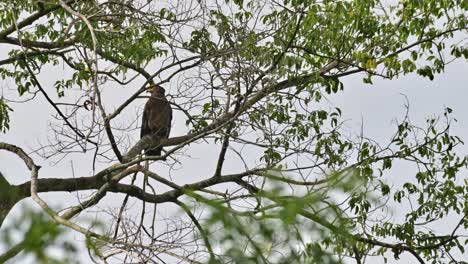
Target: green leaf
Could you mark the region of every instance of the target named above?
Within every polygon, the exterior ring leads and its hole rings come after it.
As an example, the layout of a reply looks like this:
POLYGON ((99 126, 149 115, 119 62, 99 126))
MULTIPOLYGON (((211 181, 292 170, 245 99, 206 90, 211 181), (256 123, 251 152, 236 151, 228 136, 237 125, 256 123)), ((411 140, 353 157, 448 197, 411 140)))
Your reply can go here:
POLYGON ((3 98, 0 98, 0 132, 6 133, 9 129, 10 127, 10 119, 9 112, 13 111, 13 109, 9 107, 6 103, 3 98))

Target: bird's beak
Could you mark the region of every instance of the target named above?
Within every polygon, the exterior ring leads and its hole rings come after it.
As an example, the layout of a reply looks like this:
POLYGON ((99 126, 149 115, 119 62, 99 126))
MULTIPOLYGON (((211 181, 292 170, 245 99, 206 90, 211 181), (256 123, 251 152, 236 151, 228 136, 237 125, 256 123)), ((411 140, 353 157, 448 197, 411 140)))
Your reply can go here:
POLYGON ((154 89, 154 86, 151 86, 146 89, 146 90, 148 93, 152 93, 154 89))

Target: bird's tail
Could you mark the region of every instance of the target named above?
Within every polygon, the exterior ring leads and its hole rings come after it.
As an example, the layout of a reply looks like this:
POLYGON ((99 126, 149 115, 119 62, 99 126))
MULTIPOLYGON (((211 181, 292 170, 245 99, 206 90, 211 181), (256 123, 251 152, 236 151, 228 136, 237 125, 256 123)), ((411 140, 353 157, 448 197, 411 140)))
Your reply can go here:
POLYGON ((159 156, 161 155, 162 147, 157 147, 155 148, 146 150, 145 154, 148 156, 159 156))

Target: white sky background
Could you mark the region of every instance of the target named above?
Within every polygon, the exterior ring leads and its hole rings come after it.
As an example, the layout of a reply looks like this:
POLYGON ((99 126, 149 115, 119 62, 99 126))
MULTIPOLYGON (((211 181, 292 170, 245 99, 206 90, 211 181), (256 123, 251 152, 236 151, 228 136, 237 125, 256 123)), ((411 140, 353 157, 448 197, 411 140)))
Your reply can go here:
MULTIPOLYGON (((403 95, 408 98, 410 109, 409 115, 412 122, 424 127, 426 117, 442 115, 445 107, 451 107, 454 111, 453 116, 459 121, 452 124, 452 133, 460 137, 468 143, 468 62, 460 60, 447 66, 445 72, 436 76, 434 82, 412 74, 392 81, 374 79, 374 85, 363 84, 359 75, 343 78, 344 91, 327 96, 330 106, 342 108, 343 120, 347 120, 345 129, 359 135, 362 127, 364 136, 386 143, 396 128, 394 119, 401 120, 406 111, 404 107, 406 100, 403 95)), ((14 111, 11 115, 11 129, 5 134, 0 134, 0 141, 17 145, 28 151, 38 148, 38 140, 44 143, 50 131, 49 120, 54 111, 40 93, 33 101, 20 104, 10 104, 14 111)), ((202 161, 208 159, 216 159, 219 152, 219 146, 205 144, 201 145, 190 144, 190 157, 184 157, 179 160, 184 166, 183 171, 173 171, 172 175, 178 183, 193 182, 211 175, 215 162, 206 167, 202 161), (191 175, 183 174, 191 171, 191 175)), ((30 176, 22 161, 8 152, 0 151, 0 170, 11 184, 18 184, 29 180, 30 176)), ((35 155, 36 162, 42 166, 39 177, 71 177, 70 173, 71 163, 69 159, 56 164, 42 161, 35 155)), ((117 107, 139 87, 128 87, 124 89, 116 84, 115 88, 107 87, 104 95, 108 113, 117 107)), ((91 175, 90 165, 92 155, 80 155, 72 158, 76 178, 91 175)), ((56 193, 42 195, 54 206, 64 206, 77 203, 76 194, 56 193)), ((55 69, 43 72, 39 78, 49 95, 56 99, 55 90, 52 85, 60 72, 55 69)), ((410 177, 414 177, 415 172, 412 167, 395 166, 389 178, 397 185, 410 177)), ((139 99, 125 110, 124 117, 118 120, 138 120, 146 99, 139 99)), ((180 113, 175 115, 171 137, 186 134, 185 119, 180 113)), ((24 204, 33 205, 30 199, 16 205, 4 223, 4 227, 9 226, 24 204)), ((14 84, 0 81, 0 94, 10 95, 16 92, 14 84)), ((451 230, 459 219, 453 218, 451 222, 441 224, 433 227, 441 232, 451 230)), ((240 161, 226 160, 226 171, 239 172, 240 161)), ((408 253, 402 253, 400 263, 414 263, 415 259, 408 253)), ((139 129, 131 132, 130 136, 135 143, 139 138, 139 129)), ((468 145, 460 148, 461 154, 468 155, 468 145)), ((0 50, 0 58, 4 58, 7 50, 0 50)), ((388 263, 396 263, 390 253, 388 263)), ((109 164, 100 164, 97 169, 107 167, 109 164)), ((118 206, 124 195, 119 195, 118 206)), ((0 254, 6 249, 0 245, 0 254)), ((80 94, 79 90, 67 94, 80 94)), ((458 175, 466 179, 467 175, 458 175)), ((168 176, 165 172, 161 176, 168 176)), ((172 89, 167 89, 169 94, 172 89)), ((168 217, 173 213, 168 212, 168 217)), ((89 262, 83 259, 83 263, 89 262)))
MULTIPOLYGON (((411 122, 421 127, 425 127, 425 122, 428 117, 442 116, 445 108, 450 107, 453 111, 452 116, 459 121, 451 124, 451 134, 458 136, 465 141, 465 145, 461 146, 457 149, 460 155, 468 155, 468 65, 467 61, 460 60, 452 63, 447 66, 444 73, 435 76, 434 82, 413 74, 394 80, 383 80, 375 81, 373 85, 364 84, 355 76, 341 80, 345 83, 344 91, 335 96, 328 97, 331 101, 343 110, 343 119, 349 118, 348 125, 349 129, 355 133, 360 133, 362 127, 364 136, 386 143, 396 130, 396 120, 402 120, 406 112, 405 106, 406 102, 405 95, 409 103, 409 117, 411 122)), ((414 168, 400 162, 393 165, 391 172, 387 176, 388 181, 396 186, 400 186, 414 176, 416 172, 414 168)), ((459 216, 452 216, 446 221, 437 223, 431 226, 436 233, 443 234, 450 233, 455 227, 460 219, 459 216)), ((416 263, 414 257, 406 252, 401 255, 400 261, 396 262, 389 253, 389 263, 416 263)), ((466 172, 457 174, 458 182, 463 183, 463 179, 468 179, 466 172)), ((401 219, 398 206, 393 208, 394 219, 401 219)), ((468 260, 468 252, 456 254, 461 259, 468 260)), ((459 229, 458 234, 467 234, 467 230, 459 229)))
MULTIPOLYGON (((410 119, 415 123, 424 126, 425 119, 429 116, 441 115, 446 107, 451 107, 458 122, 453 124, 452 131, 463 139, 468 140, 468 90, 468 63, 464 61, 457 61, 447 66, 444 74, 437 75, 433 82, 414 75, 406 76, 394 81, 376 80, 374 85, 362 84, 360 76, 349 77, 343 80, 345 87, 344 91, 337 94, 328 96, 329 103, 335 105, 343 110, 343 117, 349 130, 359 135, 362 125, 365 136, 379 140, 387 140, 395 130, 395 119, 401 120, 405 113, 404 107, 406 100, 402 94, 407 97, 410 105, 410 119)), ((15 110, 11 115, 11 129, 5 134, 0 134, 0 141, 18 145, 27 150, 37 147, 37 139, 46 139, 48 128, 48 121, 53 111, 39 93, 35 100, 27 103, 11 105, 15 110)), ((29 180, 29 174, 21 160, 6 152, 0 152, 0 169, 12 184, 17 184, 29 180)), ((194 181, 194 176, 203 177, 204 172, 213 170, 197 162, 201 157, 205 157, 208 153, 216 157, 219 148, 215 146, 209 149, 190 150, 193 156, 182 161, 185 167, 184 172, 191 171, 194 175, 184 175, 194 181)), ((41 177, 70 177, 70 162, 62 162, 57 165, 39 162, 43 167, 40 172, 41 177)), ((50 195, 45 195, 52 204, 61 205, 77 202, 73 194, 65 193, 57 193, 50 195)), ((403 167, 398 167, 392 171, 395 184, 401 182, 414 175, 414 169, 403 167)), ((114 88, 112 99, 116 106, 122 101, 129 92, 122 88, 114 88)), ((82 163, 89 169, 89 160, 74 160, 76 176, 83 176, 85 172, 79 168, 82 163)), ((454 217, 453 222, 433 227, 439 231, 450 230, 458 220, 454 217)), ((171 136, 181 135, 180 131, 184 125, 182 120, 175 119, 175 128, 171 136)), ((21 205, 17 204, 5 222, 5 226, 11 225, 9 220, 19 213, 21 205)), ((129 115, 134 114, 144 103, 144 99, 140 99, 134 107, 127 110, 129 115)), ((414 259, 405 252, 398 263, 413 263, 414 259)), ((16 88, 8 84, 1 83, 2 91, 16 88)), ((462 154, 468 154, 468 146, 461 146, 462 154)), ((49 76, 53 78, 53 73, 41 75, 42 82, 49 76)), ((231 163, 226 163, 232 169, 237 169, 235 165, 231 163)), ((138 140, 138 134, 133 131, 134 140, 138 140)), ((49 86, 48 93, 53 94, 49 86)), ((197 148, 196 144, 189 148, 197 148)), ((394 261, 390 256, 390 264, 394 261)))

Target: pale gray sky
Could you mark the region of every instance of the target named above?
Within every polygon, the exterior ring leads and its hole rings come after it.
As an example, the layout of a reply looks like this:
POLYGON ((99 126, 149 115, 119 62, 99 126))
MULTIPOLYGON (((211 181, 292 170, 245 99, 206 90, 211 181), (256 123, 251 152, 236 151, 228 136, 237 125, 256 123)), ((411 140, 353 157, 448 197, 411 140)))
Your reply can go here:
MULTIPOLYGON (((343 111, 343 119, 347 119, 346 125, 349 130, 359 135, 362 124, 364 136, 384 141, 396 130, 394 119, 401 119, 405 112, 404 105, 406 101, 403 95, 407 96, 410 106, 410 117, 413 122, 424 126, 425 117, 443 114, 445 106, 454 109, 453 116, 459 121, 452 126, 454 134, 468 141, 468 62, 461 60, 448 65, 444 73, 437 75, 433 82, 419 76, 411 75, 402 77, 397 80, 375 80, 373 85, 363 84, 359 75, 343 79, 345 90, 337 94, 328 96, 329 104, 340 107, 343 111)), ((45 142, 48 136, 50 116, 54 111, 45 101, 39 93, 36 99, 30 102, 10 105, 15 109, 11 116, 11 129, 5 134, 0 134, 0 140, 17 145, 29 151, 38 147, 38 142, 45 142)), ((204 160, 215 158, 219 150, 219 146, 206 144, 191 144, 188 157, 181 157, 180 162, 184 164, 184 171, 172 171, 173 179, 178 182, 191 182, 205 177, 207 173, 211 173, 213 168, 204 165, 204 160), (193 174, 187 176, 186 171, 193 174)), ((70 173, 71 159, 77 176, 91 175, 90 167, 91 155, 81 156, 79 159, 72 157, 57 164, 42 161, 36 157, 37 163, 42 166, 41 177, 71 177, 70 173)), ((9 153, 1 151, 0 156, 0 169, 13 185, 29 180, 29 175, 22 161, 9 153)), ((135 90, 116 87, 106 97, 108 110, 116 107, 135 90)), ((53 205, 63 206, 71 202, 76 203, 77 199, 74 194, 61 193, 44 195, 53 205)), ((396 185, 407 177, 414 175, 412 168, 401 166, 392 171, 391 179, 396 185)), ((43 73, 40 78, 51 95, 55 95, 52 86, 57 74, 65 74, 54 69, 43 73)), ((134 121, 144 102, 142 98, 126 110, 124 117, 134 121)), ((172 136, 183 135, 186 131, 184 124, 185 119, 180 115, 176 115, 172 136)), ((16 87, 10 83, 0 82, 0 93, 11 95, 15 93, 16 87)), ((454 221, 432 227, 439 231, 452 229, 454 221)), ((227 170, 237 171, 241 164, 238 160, 227 163, 227 170)), ((414 263, 414 259, 405 253, 399 263, 414 263)), ((22 205, 18 204, 10 214, 18 215, 22 205)), ((139 132, 135 130, 131 134, 135 143, 138 138, 139 132)), ((462 146, 463 154, 468 154, 468 146, 462 146)), ((5 220, 5 226, 11 225, 10 217, 5 220)), ((34 206, 30 200, 22 203, 34 206)), ((388 263, 396 263, 391 256, 388 263)), ((108 164, 101 164, 100 167, 107 167, 108 164)), ((0 51, 1 58, 5 51, 0 51)), ((5 248, 0 246, 2 253, 5 248)))

